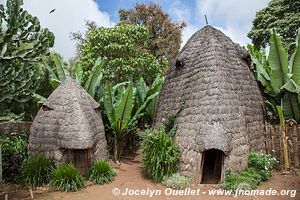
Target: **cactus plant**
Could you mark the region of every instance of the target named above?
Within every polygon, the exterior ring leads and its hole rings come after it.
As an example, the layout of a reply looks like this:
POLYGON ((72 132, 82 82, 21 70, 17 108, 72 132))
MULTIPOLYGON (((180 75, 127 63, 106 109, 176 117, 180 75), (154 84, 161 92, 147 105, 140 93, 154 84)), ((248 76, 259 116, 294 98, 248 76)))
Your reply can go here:
POLYGON ((31 94, 37 90, 41 77, 41 66, 40 62, 43 56, 47 55, 49 52, 49 48, 54 45, 54 34, 47 29, 41 29, 40 23, 37 17, 34 17, 21 7, 24 1, 20 0, 7 0, 6 8, 1 3, 0 8, 0 60, 1 64, 0 73, 0 103, 4 103, 6 101, 13 101, 26 102, 31 98, 31 94))

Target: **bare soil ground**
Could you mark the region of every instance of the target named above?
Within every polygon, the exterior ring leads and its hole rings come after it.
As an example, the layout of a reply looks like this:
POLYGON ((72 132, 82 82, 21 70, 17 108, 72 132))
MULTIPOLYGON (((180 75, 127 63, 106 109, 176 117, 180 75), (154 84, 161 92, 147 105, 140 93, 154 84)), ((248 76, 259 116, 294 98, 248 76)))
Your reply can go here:
MULTIPOLYGON (((129 159, 123 160, 121 166, 117 168, 117 175, 112 183, 103 185, 91 185, 80 191, 67 193, 45 191, 39 190, 34 191, 34 199, 43 200, 122 200, 140 199, 163 200, 169 200, 173 199, 188 200, 198 199, 209 200, 226 200, 231 199, 254 200, 288 200, 286 199, 300 200, 300 177, 294 173, 285 175, 280 172, 275 171, 270 179, 266 182, 261 183, 257 189, 262 190, 270 190, 270 188, 278 191, 285 190, 297 190, 296 196, 292 198, 288 195, 262 196, 258 195, 246 196, 239 196, 236 198, 232 195, 209 195, 209 190, 215 189, 219 189, 220 185, 214 185, 210 184, 204 185, 193 185, 190 189, 199 190, 199 195, 185 195, 181 196, 169 195, 164 194, 166 190, 166 187, 160 184, 155 184, 145 178, 142 171, 140 157, 138 156, 134 159, 129 159), (161 191, 161 195, 155 195, 150 198, 149 195, 141 195, 137 196, 129 195, 122 195, 126 190, 126 188, 133 190, 148 190, 146 189, 161 191), (113 195, 112 190, 117 187, 121 193, 118 195, 113 195)), ((8 185, 0 187, 0 200, 4 199, 4 193, 9 193, 9 200, 30 199, 30 195, 29 190, 25 190, 15 185, 8 185)))

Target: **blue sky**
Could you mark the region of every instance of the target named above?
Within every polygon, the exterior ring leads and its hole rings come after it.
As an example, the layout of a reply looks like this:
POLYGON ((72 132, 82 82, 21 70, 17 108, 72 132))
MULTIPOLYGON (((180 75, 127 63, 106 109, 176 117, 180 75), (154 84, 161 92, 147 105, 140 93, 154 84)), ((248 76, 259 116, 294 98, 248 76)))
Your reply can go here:
MULTIPOLYGON (((70 32, 85 31, 85 20, 95 21, 98 26, 111 27, 119 21, 118 12, 119 8, 132 8, 137 3, 147 3, 151 0, 48 0, 46 4, 44 0, 24 0, 24 7, 31 14, 39 18, 42 26, 50 29, 56 35, 54 50, 62 54, 67 60, 75 55, 75 42, 70 39, 70 32), (49 15, 49 11, 56 8, 55 12, 49 15)), ((209 24, 217 28, 226 34, 234 41, 244 46, 251 41, 247 38, 247 34, 251 28, 255 13, 266 6, 269 0, 152 0, 152 2, 159 4, 162 8, 173 20, 178 21, 184 20, 188 25, 182 32, 182 47, 190 36, 205 25, 204 14, 208 17, 209 24)), ((0 0, 1 5, 7 0, 0 0)))
MULTIPOLYGON (((110 14, 110 15, 114 21, 118 21, 119 20, 118 13, 119 9, 124 8, 128 9, 132 8, 138 3, 149 3, 151 2, 159 4, 165 12, 169 14, 174 20, 178 20, 178 16, 173 12, 172 13, 172 8, 176 7, 176 9, 181 8, 181 10, 188 10, 189 14, 184 17, 189 17, 184 19, 193 23, 197 22, 194 19, 192 11, 196 6, 196 0, 180 1, 160 0, 162 1, 156 0, 113 0, 109 1, 105 0, 97 0, 98 6, 99 5, 100 9, 110 14)), ((193 14, 196 15, 196 13, 193 14)))

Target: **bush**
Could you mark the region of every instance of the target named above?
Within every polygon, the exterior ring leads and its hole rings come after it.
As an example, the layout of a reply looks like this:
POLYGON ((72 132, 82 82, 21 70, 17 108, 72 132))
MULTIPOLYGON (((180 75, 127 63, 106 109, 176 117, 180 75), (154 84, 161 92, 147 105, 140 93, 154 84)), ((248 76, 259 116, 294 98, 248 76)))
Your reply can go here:
POLYGON ((57 169, 53 171, 51 178, 50 184, 58 190, 61 191, 67 191, 65 192, 72 191, 76 191, 84 187, 83 177, 80 175, 80 171, 74 166, 70 164, 60 164, 57 169))
POLYGON ((99 161, 94 161, 94 162, 91 167, 89 179, 95 184, 102 184, 111 182, 116 174, 116 172, 114 168, 108 163, 107 162, 102 160, 97 160, 99 161))
POLYGON ((239 173, 235 173, 235 174, 231 172, 227 173, 225 178, 222 182, 222 184, 223 188, 227 190, 248 189, 255 189, 258 184, 262 181, 266 181, 271 175, 272 170, 276 163, 277 162, 275 158, 274 158, 270 155, 263 154, 259 154, 253 151, 251 151, 249 155, 248 162, 248 168, 243 171, 239 173))
POLYGON ((183 176, 178 173, 175 173, 168 177, 165 176, 162 183, 167 187, 175 189, 182 189, 180 190, 190 187, 190 178, 183 176))
POLYGON ((3 165, 3 176, 4 182, 17 183, 19 182, 21 170, 20 166, 21 166, 26 157, 27 140, 25 136, 21 136, 11 137, 12 133, 11 132, 9 137, 4 137, 5 134, 2 135, 1 141, 2 145, 1 144, 3 165))
POLYGON ((43 155, 39 154, 25 160, 21 167, 21 180, 24 185, 34 187, 41 186, 49 183, 51 174, 54 168, 54 164, 52 160, 45 158, 43 155))
POLYGON ((173 141, 171 137, 166 134, 163 130, 148 130, 141 134, 142 138, 142 142, 141 146, 143 159, 143 167, 146 173, 150 178, 156 182, 161 182, 164 176, 168 176, 175 173, 177 165, 180 160, 180 153, 179 146, 173 141))
POLYGON ((240 173, 229 173, 226 177, 221 183, 223 188, 226 190, 235 190, 240 189, 244 190, 249 189, 255 189, 261 180, 261 179, 260 175, 256 172, 256 170, 252 168, 249 168, 240 173))
POLYGON ((266 181, 271 175, 272 170, 275 166, 277 162, 275 158, 274 158, 270 155, 263 154, 259 154, 251 150, 248 161, 248 166, 256 169, 256 170, 261 176, 263 181, 266 181))

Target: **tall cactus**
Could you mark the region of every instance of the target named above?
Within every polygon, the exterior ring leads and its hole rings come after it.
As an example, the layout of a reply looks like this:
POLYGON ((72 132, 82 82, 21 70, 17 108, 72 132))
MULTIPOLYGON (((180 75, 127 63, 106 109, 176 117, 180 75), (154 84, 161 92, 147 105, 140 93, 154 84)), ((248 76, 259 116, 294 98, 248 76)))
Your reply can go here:
POLYGON ((54 46, 54 34, 47 29, 41 29, 40 23, 37 17, 33 17, 25 10, 21 8, 23 1, 21 0, 7 0, 6 8, 1 3, 0 8, 0 76, 0 103, 4 103, 12 100, 24 102, 30 99, 30 95, 38 88, 41 77, 40 76, 40 62, 43 56, 47 55, 49 52, 49 48, 54 46))

